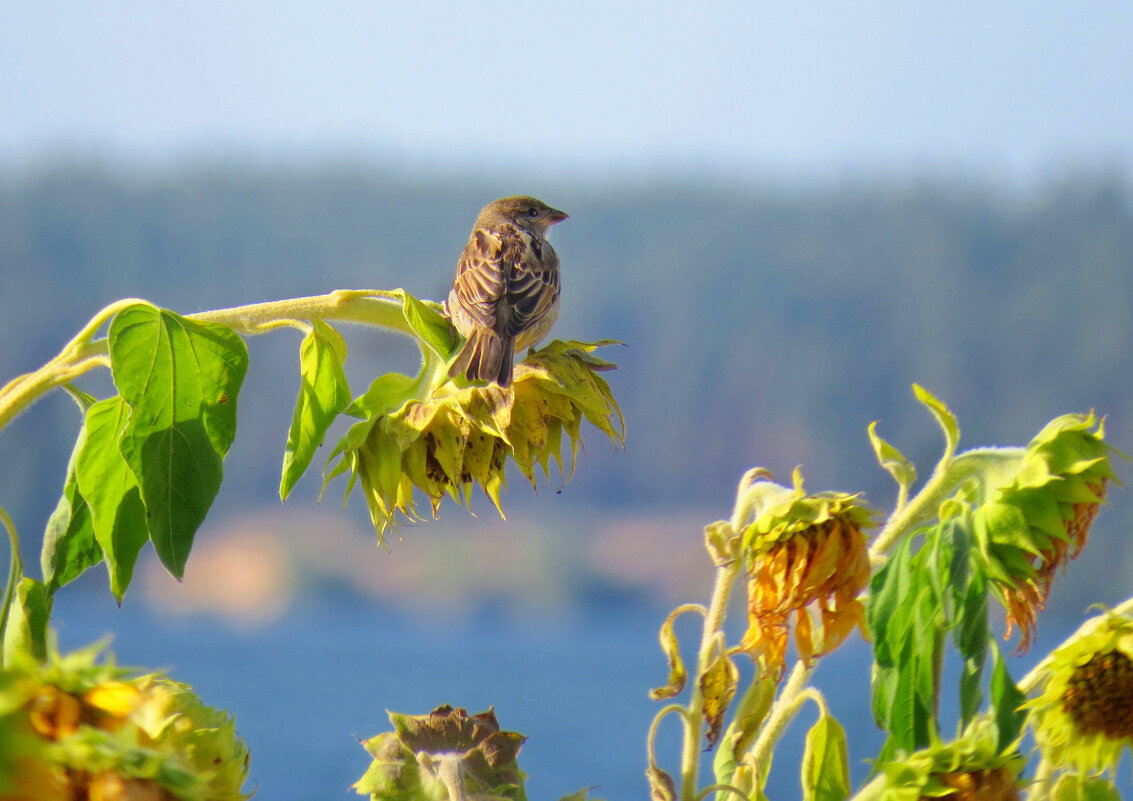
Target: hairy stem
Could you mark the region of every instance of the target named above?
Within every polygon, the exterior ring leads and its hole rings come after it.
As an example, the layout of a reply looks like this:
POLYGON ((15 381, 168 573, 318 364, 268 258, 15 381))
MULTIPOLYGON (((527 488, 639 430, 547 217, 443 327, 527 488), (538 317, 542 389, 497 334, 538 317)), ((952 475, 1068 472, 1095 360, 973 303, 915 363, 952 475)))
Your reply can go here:
POLYGON ((808 666, 800 659, 795 665, 781 692, 769 711, 767 718, 752 749, 753 760, 760 771, 766 763, 788 725, 798 713, 806 699, 811 695, 807 683, 814 670, 813 666, 808 666))
MULTIPOLYGON (((255 335, 267 332, 291 321, 334 320, 364 324, 412 336, 412 331, 405 319, 399 294, 380 290, 336 290, 329 294, 254 304, 187 315, 188 319, 225 324, 242 335, 255 335)), ((126 307, 147 301, 132 298, 117 301, 100 310, 64 347, 59 354, 38 370, 12 380, 0 390, 0 430, 26 408, 52 389, 75 378, 96 367, 109 365, 107 339, 91 339, 113 316, 126 307)), ((427 354, 428 379, 434 380, 439 368, 427 354)))
POLYGON ((965 481, 974 476, 987 474, 989 463, 998 461, 1005 470, 1018 463, 1025 451, 1021 448, 983 448, 968 451, 957 457, 942 460, 924 487, 902 507, 890 517, 870 548, 871 561, 876 565, 884 561, 888 552, 908 533, 934 516, 943 502, 965 481))
POLYGON ((700 678, 704 673, 714 655, 714 650, 719 647, 717 634, 722 628, 733 585, 742 564, 738 559, 717 568, 716 579, 708 612, 705 619, 689 703, 686 709, 685 727, 681 763, 681 801, 695 801, 697 794, 696 788, 701 750, 700 735, 704 701, 700 678))

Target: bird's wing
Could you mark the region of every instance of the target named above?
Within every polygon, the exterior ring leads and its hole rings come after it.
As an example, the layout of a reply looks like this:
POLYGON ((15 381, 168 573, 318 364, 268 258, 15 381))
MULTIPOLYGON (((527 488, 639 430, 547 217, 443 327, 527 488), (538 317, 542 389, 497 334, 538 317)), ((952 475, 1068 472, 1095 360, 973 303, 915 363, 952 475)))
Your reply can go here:
POLYGON ((524 237, 521 248, 515 251, 515 258, 509 259, 505 256, 505 261, 512 268, 507 276, 505 300, 510 308, 510 315, 506 327, 506 334, 516 336, 529 328, 544 316, 557 300, 560 292, 560 275, 558 258, 551 246, 546 241, 533 241, 524 237))
POLYGON ((499 235, 489 229, 478 228, 473 231, 459 259, 452 291, 464 312, 480 326, 495 330, 498 304, 506 289, 507 274, 511 270, 502 262, 503 244, 499 235))
POLYGON ((558 257, 547 242, 535 242, 529 235, 512 225, 503 225, 496 228, 478 228, 474 230, 459 259, 453 291, 463 310, 479 325, 496 331, 505 336, 516 336, 545 314, 558 298, 560 287, 558 257))

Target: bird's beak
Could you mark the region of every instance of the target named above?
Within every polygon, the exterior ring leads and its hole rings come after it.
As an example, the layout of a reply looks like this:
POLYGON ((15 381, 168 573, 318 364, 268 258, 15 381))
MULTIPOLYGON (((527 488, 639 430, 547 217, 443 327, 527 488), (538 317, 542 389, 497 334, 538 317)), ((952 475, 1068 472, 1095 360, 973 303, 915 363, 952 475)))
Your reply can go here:
POLYGON ((555 209, 551 209, 548 216, 551 226, 568 218, 570 216, 564 212, 555 209))

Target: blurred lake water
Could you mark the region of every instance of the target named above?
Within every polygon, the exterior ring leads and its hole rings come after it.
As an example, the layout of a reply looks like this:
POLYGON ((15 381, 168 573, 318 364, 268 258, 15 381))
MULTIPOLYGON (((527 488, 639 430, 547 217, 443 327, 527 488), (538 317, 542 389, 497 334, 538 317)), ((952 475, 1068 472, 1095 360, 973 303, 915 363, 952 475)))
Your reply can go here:
MULTIPOLYGON (((206 615, 175 617, 153 614, 135 602, 117 610, 103 592, 61 593, 55 615, 63 649, 77 648, 107 633, 121 665, 169 670, 175 679, 193 684, 206 703, 231 709, 252 753, 251 773, 257 798, 290 801, 355 797, 349 787, 368 767, 368 756, 356 741, 389 730, 386 709, 420 715, 445 702, 477 713, 493 705, 503 727, 529 736, 520 756, 530 799, 556 799, 585 787, 594 787, 593 796, 616 801, 647 798, 645 737, 651 718, 661 706, 647 699, 647 690, 665 683, 666 666, 657 644, 657 629, 667 612, 660 605, 626 602, 593 605, 572 616, 551 616, 544 622, 483 611, 467 619, 425 622, 355 598, 320 596, 267 625, 240 628, 206 615)), ((815 678, 849 735, 853 782, 858 786, 869 773, 868 759, 883 743, 869 713, 869 646, 857 637, 821 664, 815 678)), ((802 740, 815 715, 807 708, 788 732, 778 752, 767 790, 770 798, 797 798, 802 740)), ((658 757, 673 772, 678 764, 678 725, 673 717, 662 726, 658 757)), ((699 632, 687 615, 676 626, 687 655, 699 632)), ((1013 674, 1019 678, 1044 649, 1040 645, 1032 655, 1011 660, 1013 674)), ((1054 644, 1074 628, 1043 631, 1042 641, 1054 644)), ((702 758, 702 785, 707 783, 712 754, 702 758)), ((1120 784, 1127 792, 1132 784, 1123 765, 1120 784)))

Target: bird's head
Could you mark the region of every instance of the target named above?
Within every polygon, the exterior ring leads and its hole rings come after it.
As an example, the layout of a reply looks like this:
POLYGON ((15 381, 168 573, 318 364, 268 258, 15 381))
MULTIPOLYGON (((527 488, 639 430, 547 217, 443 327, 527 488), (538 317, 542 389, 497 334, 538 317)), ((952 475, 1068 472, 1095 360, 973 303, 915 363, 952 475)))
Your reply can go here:
POLYGON ((545 236, 548 229, 553 225, 567 218, 567 214, 551 207, 536 198, 525 196, 516 196, 496 200, 484 207, 477 221, 477 226, 503 221, 510 222, 541 238, 545 236))

